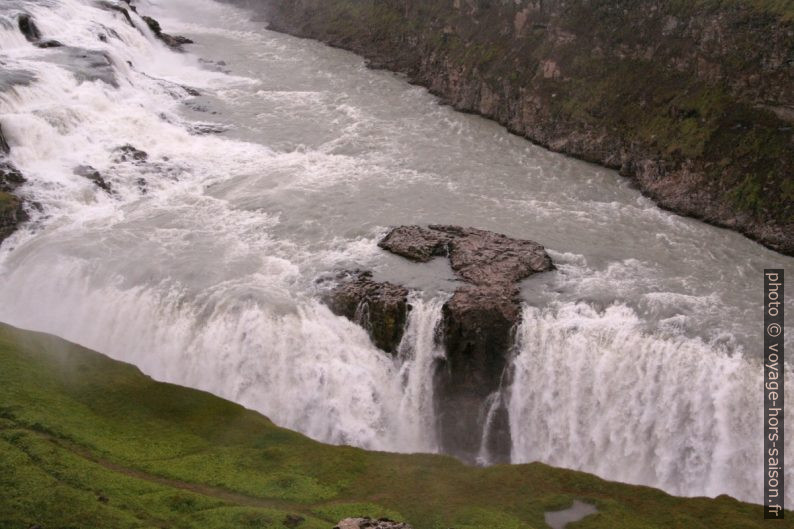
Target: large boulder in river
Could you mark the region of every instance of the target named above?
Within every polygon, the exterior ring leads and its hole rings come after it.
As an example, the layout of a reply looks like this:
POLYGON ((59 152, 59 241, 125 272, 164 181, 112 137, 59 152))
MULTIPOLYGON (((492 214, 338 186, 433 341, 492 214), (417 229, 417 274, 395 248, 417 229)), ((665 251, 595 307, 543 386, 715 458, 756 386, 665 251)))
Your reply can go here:
POLYGON ((366 329, 375 345, 388 353, 396 353, 402 337, 410 308, 408 302, 408 290, 404 287, 386 282, 378 282, 373 280, 371 273, 358 271, 345 273, 341 276, 337 285, 330 293, 326 302, 335 314, 343 316, 357 323, 366 329))
POLYGON ((533 274, 554 269, 552 262, 542 245, 528 240, 510 238, 504 235, 479 229, 454 226, 432 225, 428 227, 404 226, 393 229, 379 244, 381 248, 418 262, 426 262, 438 256, 447 256, 454 272, 466 285, 457 290, 443 308, 443 338, 446 356, 436 374, 435 385, 439 434, 443 450, 467 460, 475 460, 481 448, 483 428, 490 415, 491 431, 488 448, 492 458, 503 460, 509 457, 510 440, 506 409, 487 410, 489 403, 498 403, 502 400, 488 398, 500 389, 514 335, 514 330, 520 318, 519 282, 533 274))

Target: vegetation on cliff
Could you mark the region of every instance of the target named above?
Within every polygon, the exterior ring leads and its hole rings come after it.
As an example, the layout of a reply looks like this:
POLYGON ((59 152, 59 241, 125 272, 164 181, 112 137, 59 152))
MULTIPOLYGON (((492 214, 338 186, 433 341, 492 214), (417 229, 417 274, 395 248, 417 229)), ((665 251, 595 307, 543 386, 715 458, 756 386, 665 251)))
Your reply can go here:
POLYGON ((408 521, 416 528, 498 529, 544 528, 543 511, 565 507, 577 498, 596 505, 600 512, 575 525, 579 528, 713 528, 794 527, 794 522, 764 522, 761 508, 723 496, 715 499, 674 497, 655 489, 608 482, 587 474, 537 464, 472 468, 446 456, 373 453, 349 447, 328 446, 275 426, 261 415, 206 393, 151 380, 134 367, 55 338, 0 325, 0 527, 9 528, 160 528, 329 528, 345 516, 385 516, 408 521))
POLYGON ((614 168, 635 179, 641 189, 665 208, 737 230, 779 251, 794 254, 794 30, 794 3, 783 0, 704 0, 692 1, 628 0, 524 0, 514 1, 478 0, 295 0, 249 0, 247 4, 262 4, 274 29, 317 39, 352 50, 370 59, 373 65, 404 72, 459 109, 493 118, 513 131, 550 148, 614 168))

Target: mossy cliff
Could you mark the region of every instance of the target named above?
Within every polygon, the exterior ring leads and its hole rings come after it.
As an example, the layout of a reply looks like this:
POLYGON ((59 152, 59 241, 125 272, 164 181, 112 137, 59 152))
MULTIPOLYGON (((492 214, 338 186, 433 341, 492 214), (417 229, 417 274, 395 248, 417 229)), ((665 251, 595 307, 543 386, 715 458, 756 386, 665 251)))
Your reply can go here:
POLYGON ((640 189, 663 207, 739 231, 783 253, 794 254, 794 3, 784 0, 230 0, 262 10, 273 29, 318 40, 362 54, 374 66, 402 72, 460 110, 479 113, 548 148, 617 169, 635 179, 640 189))
POLYGON ((0 324, 0 525, 3 529, 190 528, 271 528, 330 529, 340 519, 352 516, 390 517, 410 522, 415 529, 543 529, 545 510, 564 508, 577 498, 597 506, 599 512, 575 524, 578 529, 686 529, 794 527, 793 521, 763 521, 762 506, 743 503, 723 495, 715 499, 673 497, 659 490, 605 481, 589 474, 535 464, 474 468, 446 456, 385 454, 322 444, 278 427, 259 414, 206 393, 151 380, 134 367, 47 335, 22 331, 0 324))

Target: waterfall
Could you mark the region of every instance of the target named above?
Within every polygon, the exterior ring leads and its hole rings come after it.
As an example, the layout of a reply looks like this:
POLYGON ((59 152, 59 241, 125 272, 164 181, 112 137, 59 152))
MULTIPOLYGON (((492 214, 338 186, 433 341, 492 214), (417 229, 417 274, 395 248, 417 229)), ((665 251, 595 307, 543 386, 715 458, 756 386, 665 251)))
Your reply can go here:
MULTIPOLYGON (((514 380, 508 394, 514 462, 541 461, 548 464, 586 471, 616 480, 658 487, 677 495, 729 495, 756 503, 762 494, 761 476, 763 444, 762 429, 762 364, 696 339, 646 332, 634 311, 625 305, 613 305, 600 311, 585 303, 572 303, 544 310, 526 306, 517 336, 519 353, 514 363, 514 380)), ((787 449, 794 449, 791 438, 787 440, 787 449)))
POLYGON ((127 3, 86 0, 3 0, 0 4, 0 125, 11 149, 8 159, 27 179, 17 192, 26 200, 30 220, 0 246, 0 321, 60 336, 135 365, 154 378, 206 390, 261 412, 277 423, 325 442, 402 452, 438 452, 435 365, 445 356, 438 337, 446 295, 413 295, 405 334, 394 358, 375 348, 362 328, 333 314, 318 300, 316 279, 331 272, 364 268, 405 279, 405 285, 429 292, 449 292, 459 286, 447 263, 410 264, 379 251, 376 241, 390 223, 466 223, 537 240, 551 247, 558 271, 531 278, 530 296, 546 308, 526 307, 502 387, 484 402, 480 463, 494 463, 489 448, 496 428, 507 439, 504 410, 508 410, 512 462, 540 461, 685 495, 731 495, 755 503, 761 499, 761 363, 755 352, 742 350, 755 341, 753 283, 765 266, 784 268, 792 262, 735 235, 660 211, 612 173, 538 149, 491 124, 440 106, 430 95, 385 73, 368 71, 358 58, 313 43, 267 32, 245 12, 208 0, 137 0, 138 12, 120 13, 127 3), (154 13, 167 30, 196 37, 198 47, 179 54, 159 41, 141 17, 154 13), (18 17, 25 12, 55 48, 38 48, 19 31, 18 17))

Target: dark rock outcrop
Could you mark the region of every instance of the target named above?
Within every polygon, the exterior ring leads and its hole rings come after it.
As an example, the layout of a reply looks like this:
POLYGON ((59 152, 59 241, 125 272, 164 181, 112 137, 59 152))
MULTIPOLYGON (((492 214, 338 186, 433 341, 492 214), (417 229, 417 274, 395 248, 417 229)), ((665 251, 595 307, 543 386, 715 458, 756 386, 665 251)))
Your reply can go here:
POLYGON ((102 177, 101 173, 91 166, 86 165, 82 165, 74 168, 74 173, 87 179, 94 183, 99 188, 109 194, 113 192, 111 185, 102 177))
POLYGON ((459 110, 476 113, 495 120, 514 132, 550 149, 619 170, 663 208, 738 231, 783 254, 794 255, 794 67, 794 10, 789 3, 757 2, 706 3, 649 1, 577 2, 562 0, 475 1, 471 0, 387 0, 225 0, 261 10, 273 30, 316 39, 363 55, 371 65, 401 72, 459 110))
MULTIPOLYGON (((438 400, 437 413, 440 438, 443 450, 468 460, 474 459, 479 451, 487 412, 484 407, 489 396, 499 390, 513 339, 513 330, 520 318, 518 282, 536 273, 552 270, 553 265, 543 246, 531 241, 516 239, 484 230, 454 226, 432 225, 426 228, 418 226, 404 226, 393 229, 379 244, 381 248, 415 261, 425 262, 437 256, 447 256, 454 273, 467 284, 457 290, 443 308, 443 335, 446 357, 436 376, 435 389, 438 400)), ((497 459, 509 456, 509 429, 498 426, 491 436, 491 452, 497 459)), ((497 421, 506 422, 506 410, 497 410, 497 421)))
POLYGON ((13 192, 26 181, 20 171, 12 164, 6 160, 0 160, 0 192, 4 192, 9 193, 13 192))
POLYGON ((62 47, 61 43, 55 40, 42 40, 41 32, 32 19, 29 14, 21 14, 18 18, 18 27, 27 40, 32 43, 41 48, 45 48, 62 47))
POLYGON ((121 6, 112 2, 105 1, 101 1, 96 4, 105 9, 116 12, 121 14, 130 26, 135 27, 135 25, 129 13, 128 9, 121 6))
POLYGON ((183 36, 173 36, 163 32, 159 22, 151 17, 147 16, 142 16, 142 18, 147 25, 157 38, 173 49, 177 50, 181 50, 183 45, 193 43, 193 41, 183 36))
MULTIPOLYGON (((484 428, 488 420, 487 450, 492 462, 507 461, 511 447, 507 411, 499 394, 514 337, 514 330, 520 318, 519 282, 533 274, 555 269, 543 246, 531 241, 512 238, 480 229, 441 225, 403 226, 391 230, 379 243, 380 248, 417 262, 427 262, 436 257, 447 257, 456 276, 464 283, 443 306, 441 337, 447 356, 438 362, 434 380, 438 432, 443 451, 473 462, 481 449, 484 428)), ((395 352, 401 340, 410 307, 407 300, 408 292, 403 286, 374 281, 367 271, 346 274, 328 296, 327 302, 333 311, 358 323, 368 330, 374 343, 387 352, 395 352)))
POLYGON ((136 148, 130 144, 126 144, 113 149, 116 154, 114 158, 115 163, 126 162, 139 163, 146 162, 149 156, 146 152, 136 148))
POLYGON ((289 529, 294 529, 296 528, 305 521, 305 518, 299 515, 292 514, 288 514, 282 522, 283 525, 289 529))
POLYGON ((406 523, 393 521, 386 518, 374 519, 364 517, 366 518, 348 518, 340 521, 333 529, 412 529, 412 526, 406 523))
POLYGON ((402 337, 410 308, 408 302, 408 290, 401 286, 386 282, 373 281, 371 273, 357 271, 341 275, 339 284, 327 295, 327 304, 335 314, 345 317, 357 323, 367 330, 374 344, 387 353, 396 353, 402 337))
POLYGON ((6 157, 10 152, 10 148, 3 134, 2 128, 0 125, 0 243, 15 231, 21 223, 27 221, 29 217, 25 210, 23 199, 14 192, 26 181, 21 173, 6 157))

